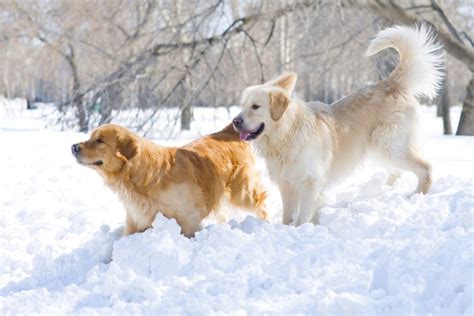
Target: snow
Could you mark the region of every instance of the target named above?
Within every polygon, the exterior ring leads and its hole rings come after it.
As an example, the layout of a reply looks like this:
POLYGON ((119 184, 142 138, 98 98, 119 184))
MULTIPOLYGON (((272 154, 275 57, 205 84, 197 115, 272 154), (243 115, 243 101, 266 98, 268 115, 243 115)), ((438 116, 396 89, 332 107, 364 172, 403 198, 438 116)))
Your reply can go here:
MULTIPOLYGON (((253 314, 274 313, 399 315, 406 314, 473 315, 474 240, 473 139, 469 137, 441 136, 441 120, 434 117, 434 107, 422 107, 423 132, 421 137, 425 155, 433 163, 434 183, 429 195, 410 195, 416 185, 415 176, 405 172, 393 187, 386 186, 387 172, 369 163, 356 171, 355 175, 328 192, 328 205, 321 210, 320 225, 306 224, 296 228, 280 224, 281 206, 278 193, 265 175, 265 184, 269 187, 270 222, 265 222, 228 209, 229 220, 221 225, 211 218, 206 221, 207 227, 193 239, 183 237, 175 221, 157 215, 152 229, 126 237, 120 235, 125 216, 122 206, 95 172, 77 165, 70 154, 70 145, 87 138, 84 134, 66 131, 51 119, 51 108, 44 104, 36 111, 27 111, 22 100, 0 100, 0 142, 2 146, 0 157, 0 314, 160 314, 253 314)), ((173 131, 174 140, 154 139, 161 144, 179 144, 223 126, 239 109, 197 109, 195 115, 199 124, 194 123, 191 131, 183 134, 173 131)), ((453 117, 459 117, 459 108, 453 108, 453 117)), ((265 174, 263 161, 258 163, 265 174)))

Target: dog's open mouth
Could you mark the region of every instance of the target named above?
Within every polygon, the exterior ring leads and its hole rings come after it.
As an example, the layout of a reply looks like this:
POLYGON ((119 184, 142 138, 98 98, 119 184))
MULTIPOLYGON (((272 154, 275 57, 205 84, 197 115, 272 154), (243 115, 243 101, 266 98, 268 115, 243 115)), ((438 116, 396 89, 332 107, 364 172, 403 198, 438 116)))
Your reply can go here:
POLYGON ((240 139, 242 140, 249 141, 255 139, 263 132, 265 125, 266 124, 262 123, 261 124, 259 127, 252 131, 240 131, 240 139))
POLYGON ((103 161, 101 160, 96 161, 91 163, 87 163, 82 161, 78 159, 76 159, 79 164, 87 166, 99 166, 103 165, 103 161))

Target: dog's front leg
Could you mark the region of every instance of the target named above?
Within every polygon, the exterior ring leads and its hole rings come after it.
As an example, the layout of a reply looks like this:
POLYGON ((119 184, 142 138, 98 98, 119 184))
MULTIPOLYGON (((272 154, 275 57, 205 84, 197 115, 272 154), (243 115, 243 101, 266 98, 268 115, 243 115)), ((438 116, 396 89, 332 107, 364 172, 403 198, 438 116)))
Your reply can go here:
POLYGON ((283 209, 282 212, 282 224, 288 225, 295 222, 298 216, 298 212, 300 204, 299 203, 299 193, 298 186, 285 181, 279 185, 280 192, 281 196, 283 209))
POLYGON ((125 228, 124 226, 123 235, 126 236, 138 232, 137 226, 136 225, 133 221, 131 217, 127 211, 126 217, 125 228))
POLYGON ((301 197, 301 205, 299 215, 296 224, 298 226, 311 221, 313 219, 314 224, 319 224, 319 216, 318 211, 325 203, 325 199, 322 193, 322 185, 315 180, 309 179, 304 181, 301 187, 302 192, 301 197))

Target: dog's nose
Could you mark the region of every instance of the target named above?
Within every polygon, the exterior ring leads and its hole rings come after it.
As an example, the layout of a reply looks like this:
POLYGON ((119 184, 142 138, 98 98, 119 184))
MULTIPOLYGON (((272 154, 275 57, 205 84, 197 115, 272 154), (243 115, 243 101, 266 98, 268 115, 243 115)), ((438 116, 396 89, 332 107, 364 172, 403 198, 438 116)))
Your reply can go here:
POLYGON ((80 148, 79 144, 73 144, 71 147, 71 151, 73 155, 75 155, 79 153, 80 152, 80 148))
POLYGON ((238 116, 234 118, 232 122, 234 126, 238 128, 242 126, 243 122, 243 119, 240 117, 238 116))

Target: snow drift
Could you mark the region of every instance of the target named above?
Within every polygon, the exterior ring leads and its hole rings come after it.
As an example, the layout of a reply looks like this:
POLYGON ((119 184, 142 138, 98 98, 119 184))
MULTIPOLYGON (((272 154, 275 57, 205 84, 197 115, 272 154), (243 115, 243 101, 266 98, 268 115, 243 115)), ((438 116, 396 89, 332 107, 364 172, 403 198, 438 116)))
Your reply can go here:
MULTIPOLYGON (((334 188, 328 195, 329 204, 321 210, 320 225, 307 224, 296 228, 279 224, 281 208, 278 192, 265 180, 271 191, 269 205, 271 221, 265 222, 237 213, 224 225, 209 219, 208 226, 193 239, 183 237, 175 221, 157 215, 152 229, 126 237, 119 236, 125 214, 120 203, 94 172, 78 167, 69 152, 69 145, 87 137, 81 134, 44 129, 40 111, 22 111, 13 101, 0 107, 0 138, 2 143, 0 189, 0 314, 53 313, 92 314, 123 313, 251 314, 274 313, 347 314, 473 314, 473 279, 474 201, 471 152, 473 143, 470 138, 441 136, 441 123, 435 120, 432 108, 426 110, 422 118, 427 124, 425 139, 426 155, 433 164, 435 173, 433 187, 428 195, 409 195, 416 185, 416 177, 404 173, 393 188, 385 186, 386 171, 375 168, 364 168, 346 182, 334 188)), ((232 112, 221 116, 222 125, 232 116, 232 112)), ((199 134, 200 126, 195 124, 193 135, 199 134)), ((172 142, 159 143, 183 143, 182 137, 172 142)))

